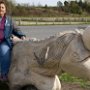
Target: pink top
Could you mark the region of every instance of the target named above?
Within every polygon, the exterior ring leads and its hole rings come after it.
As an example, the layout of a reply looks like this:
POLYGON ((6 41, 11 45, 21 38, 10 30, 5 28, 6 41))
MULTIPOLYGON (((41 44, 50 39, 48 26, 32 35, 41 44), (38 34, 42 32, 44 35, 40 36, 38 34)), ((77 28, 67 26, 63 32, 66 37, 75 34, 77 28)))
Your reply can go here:
POLYGON ((4 39, 4 32, 5 20, 6 19, 5 16, 1 18, 3 19, 0 21, 0 41, 1 43, 4 39))

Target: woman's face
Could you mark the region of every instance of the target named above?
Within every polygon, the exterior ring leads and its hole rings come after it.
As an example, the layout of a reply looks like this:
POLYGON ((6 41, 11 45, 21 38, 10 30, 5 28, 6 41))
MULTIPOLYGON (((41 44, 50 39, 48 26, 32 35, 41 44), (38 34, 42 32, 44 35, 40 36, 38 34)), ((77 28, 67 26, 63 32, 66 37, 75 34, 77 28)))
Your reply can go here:
POLYGON ((3 3, 1 4, 0 5, 0 16, 3 17, 5 15, 6 11, 6 7, 3 3))

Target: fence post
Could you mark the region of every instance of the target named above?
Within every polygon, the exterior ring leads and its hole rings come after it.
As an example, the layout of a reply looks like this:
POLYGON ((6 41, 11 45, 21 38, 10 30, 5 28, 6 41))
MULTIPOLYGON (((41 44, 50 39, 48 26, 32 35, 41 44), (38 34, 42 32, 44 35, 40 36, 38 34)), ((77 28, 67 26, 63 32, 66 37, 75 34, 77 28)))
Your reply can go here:
POLYGON ((18 23, 20 27, 21 23, 21 18, 17 21, 20 23, 18 23))

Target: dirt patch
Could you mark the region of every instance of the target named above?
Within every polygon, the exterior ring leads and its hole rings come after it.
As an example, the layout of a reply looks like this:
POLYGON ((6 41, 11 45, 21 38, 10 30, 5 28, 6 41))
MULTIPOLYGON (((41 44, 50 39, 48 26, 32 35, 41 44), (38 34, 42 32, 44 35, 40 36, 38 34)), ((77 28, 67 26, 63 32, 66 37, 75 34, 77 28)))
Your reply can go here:
POLYGON ((90 90, 90 88, 86 88, 82 87, 78 84, 65 82, 60 83, 62 84, 62 90, 90 90))
MULTIPOLYGON (((62 89, 60 90, 90 90, 90 87, 88 88, 81 87, 79 84, 66 82, 61 82, 62 86, 62 89)), ((9 90, 9 86, 8 88, 7 84, 3 83, 0 83, 0 90, 9 90)), ((29 90, 28 88, 27 90, 29 90)), ((31 89, 30 88, 30 90, 31 90, 31 89)))

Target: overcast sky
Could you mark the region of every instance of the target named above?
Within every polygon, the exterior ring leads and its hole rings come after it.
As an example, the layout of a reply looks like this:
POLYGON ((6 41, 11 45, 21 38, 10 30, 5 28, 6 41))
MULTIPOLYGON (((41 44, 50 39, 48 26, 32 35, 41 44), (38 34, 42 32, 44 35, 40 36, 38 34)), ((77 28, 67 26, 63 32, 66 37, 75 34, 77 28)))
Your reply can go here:
POLYGON ((18 3, 23 4, 24 2, 24 4, 37 5, 41 5, 39 4, 43 5, 47 4, 49 6, 56 6, 58 1, 64 2, 65 1, 69 1, 67 0, 15 0, 17 4, 18 3))

